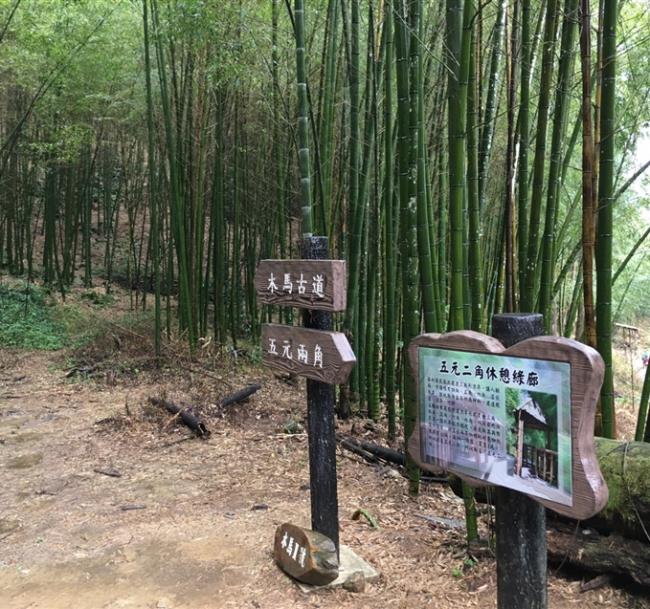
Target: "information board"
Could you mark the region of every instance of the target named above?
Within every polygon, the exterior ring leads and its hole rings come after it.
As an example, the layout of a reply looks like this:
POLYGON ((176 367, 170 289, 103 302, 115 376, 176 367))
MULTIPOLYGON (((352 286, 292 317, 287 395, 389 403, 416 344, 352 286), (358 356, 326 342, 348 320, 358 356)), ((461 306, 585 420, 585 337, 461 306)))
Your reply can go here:
POLYGON ((457 331, 444 334, 422 334, 409 344, 409 371, 415 381, 418 400, 417 420, 407 444, 410 455, 422 468, 439 472, 442 467, 474 486, 498 485, 521 492, 559 513, 577 519, 586 519, 600 511, 607 503, 608 491, 595 453, 594 434, 595 410, 604 373, 604 363, 597 351, 581 343, 561 337, 543 336, 525 339, 506 349, 497 339, 474 331, 457 331))
POLYGON ((543 361, 527 358, 466 352, 419 346, 420 448, 422 461, 460 472, 487 482, 567 505, 572 505, 572 471, 570 363, 543 361))

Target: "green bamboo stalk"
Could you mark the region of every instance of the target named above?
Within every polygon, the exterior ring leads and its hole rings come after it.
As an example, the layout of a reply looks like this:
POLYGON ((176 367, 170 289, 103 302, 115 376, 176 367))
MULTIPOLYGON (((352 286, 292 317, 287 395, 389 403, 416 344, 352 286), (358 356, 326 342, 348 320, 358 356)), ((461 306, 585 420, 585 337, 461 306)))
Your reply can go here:
MULTIPOLYGON (((473 7, 470 2, 465 4, 460 0, 446 0, 446 18, 445 41, 448 82, 448 127, 449 149, 449 200, 451 261, 451 297, 449 326, 453 331, 465 328, 465 287, 464 282, 465 254, 464 241, 465 155, 468 87, 471 43, 471 21, 473 17, 473 7)), ((478 539, 477 515, 473 489, 464 483, 463 495, 468 543, 478 539)))
MULTIPOLYGON (((376 88, 381 85, 382 72, 381 67, 382 57, 378 61, 375 56, 374 15, 370 5, 368 20, 366 87, 364 118, 365 122, 364 129, 362 159, 360 165, 357 209, 354 219, 355 227, 354 232, 360 231, 362 235, 362 246, 359 250, 364 253, 360 261, 361 276, 363 280, 359 282, 361 289, 361 295, 355 311, 355 325, 362 344, 366 341, 365 336, 367 325, 366 315, 361 315, 360 311, 366 311, 368 297, 368 287, 366 283, 368 275, 369 260, 366 254, 369 246, 368 239, 369 226, 367 221, 368 209, 369 180, 374 157, 374 151, 376 143, 377 109, 377 101, 376 88)), ((360 354, 357 379, 358 385, 352 385, 360 392, 360 404, 366 400, 369 380, 366 374, 368 366, 363 348, 360 354)))
POLYGON ((498 0, 496 20, 492 35, 492 43, 486 103, 481 122, 482 126, 479 147, 479 192, 480 210, 484 207, 487 176, 487 172, 489 161, 496 109, 497 94, 499 81, 498 77, 504 27, 504 20, 506 4, 505 0, 498 0))
POLYGON ((54 168, 48 165, 46 169, 45 188, 44 236, 43 257, 43 278, 46 285, 53 285, 55 278, 55 260, 56 200, 56 174, 54 168))
POLYGON ((320 115, 321 175, 323 187, 323 203, 328 231, 328 235, 332 235, 334 231, 333 224, 333 211, 332 198, 333 188, 334 144, 333 133, 335 113, 336 77, 336 67, 338 40, 339 8, 339 0, 329 0, 324 48, 322 95, 322 105, 320 115))
POLYGON ((438 149, 438 240, 438 271, 440 300, 439 317, 442 320, 446 318, 446 306, 448 299, 448 262, 449 258, 448 243, 448 191, 449 193, 448 180, 449 176, 448 169, 448 156, 446 143, 447 139, 443 137, 441 128, 438 149))
POLYGON ((64 230, 63 249, 62 253, 63 259, 63 277, 64 283, 68 286, 72 284, 74 271, 73 256, 73 246, 78 229, 76 220, 78 217, 77 211, 78 205, 78 201, 74 195, 74 171, 71 166, 66 172, 66 182, 64 208, 64 230))
MULTIPOLYGON (((508 50, 506 57, 507 109, 506 185, 504 203, 504 250, 505 266, 504 270, 505 286, 505 311, 515 311, 515 282, 514 213, 515 209, 514 176, 516 126, 515 122, 516 82, 517 69, 516 62, 516 52, 520 4, 516 2, 512 22, 510 36, 506 36, 506 43, 508 50)), ((508 29, 509 13, 506 6, 504 21, 506 33, 508 29)))
POLYGON ((399 216, 394 214, 394 204, 393 157, 394 153, 393 138, 393 46, 393 13, 392 0, 384 0, 384 35, 385 44, 384 67, 385 72, 384 83, 384 190, 382 199, 384 214, 385 285, 384 348, 385 386, 388 421, 388 436, 393 440, 396 436, 396 422, 395 381, 396 375, 395 364, 397 339, 396 334, 397 265, 397 260, 394 233, 399 216))
MULTIPOLYGON (((426 199, 426 206, 433 286, 433 304, 435 315, 435 331, 443 331, 446 320, 445 304, 443 300, 442 282, 439 256, 438 229, 440 215, 439 206, 441 202, 439 190, 438 165, 442 161, 428 162, 427 158, 436 159, 440 156, 441 138, 439 134, 444 131, 442 126, 445 113, 446 95, 446 88, 443 83, 447 81, 442 63, 438 67, 435 83, 433 81, 433 60, 425 53, 427 60, 422 98, 420 104, 422 132, 421 139, 423 143, 427 132, 429 141, 424 144, 424 152, 422 156, 424 163, 424 183, 426 199), (430 91, 433 87, 435 91, 432 102, 428 104, 426 92, 430 91), (425 108, 428 112, 430 108, 435 110, 425 117, 425 108)), ((441 2, 435 18, 438 23, 444 21, 441 16, 444 6, 441 2)), ((432 20, 428 15, 423 21, 432 20)))
POLYGON ((417 177, 416 187, 418 252, 420 267, 420 279, 424 317, 425 332, 434 332, 439 330, 439 323, 436 306, 429 215, 429 201, 427 195, 426 155, 424 123, 424 94, 422 44, 424 34, 423 19, 423 0, 417 0, 414 4, 414 10, 411 16, 412 26, 410 45, 410 87, 411 119, 415 121, 410 130, 415 133, 416 143, 416 162, 415 169, 417 177), (413 26, 417 23, 417 29, 413 26))
POLYGON ((151 253, 154 278, 155 299, 154 304, 154 345, 156 358, 161 356, 161 315, 160 282, 160 245, 159 240, 160 232, 158 202, 154 188, 156 182, 154 161, 155 157, 154 148, 154 141, 155 133, 154 129, 150 55, 149 32, 149 25, 147 0, 143 0, 144 53, 145 63, 145 75, 147 106, 147 130, 148 135, 147 162, 149 173, 149 183, 148 188, 151 224, 151 253))
POLYGON ((564 326, 564 330, 563 335, 568 338, 572 337, 574 333, 574 329, 580 302, 581 291, 583 280, 581 271, 579 271, 575 281, 568 312, 564 326))
MULTIPOLYGON (((405 346, 419 333, 419 319, 420 307, 418 290, 419 282, 419 264, 417 254, 417 223, 416 180, 415 172, 411 172, 411 146, 417 142, 411 142, 410 133, 409 73, 407 44, 406 17, 401 9, 399 0, 393 0, 393 10, 396 17, 394 21, 398 107, 398 147, 397 152, 399 172, 400 228, 400 242, 403 310, 402 315, 402 341, 405 346)), ((405 440, 409 438, 415 426, 417 407, 417 399, 414 380, 407 355, 407 350, 403 348, 401 369, 404 376, 404 389, 400 394, 403 411, 405 440)), ((411 493, 417 493, 419 488, 419 469, 409 456, 406 464, 409 481, 409 489, 411 493)))
POLYGON ((650 234, 650 226, 637 240, 617 269, 612 278, 612 287, 620 275, 625 269, 632 258, 639 248, 645 241, 650 234))
MULTIPOLYGON (((476 58, 478 50, 477 45, 478 39, 472 29, 472 40, 470 50, 469 76, 467 106, 467 171, 469 242, 469 257, 468 261, 470 280, 470 297, 472 309, 471 328, 476 331, 482 331, 486 328, 483 313, 484 302, 483 275, 481 270, 482 256, 481 252, 478 177, 478 101, 477 88, 478 84, 476 58)), ((465 0, 469 4, 474 4, 472 0, 465 0)))
POLYGON ((530 29, 531 11, 531 0, 521 0, 522 8, 521 30, 520 93, 520 105, 518 130, 519 146, 518 171, 517 220, 518 279, 520 298, 525 282, 526 258, 528 245, 528 201, 529 197, 528 186, 528 158, 530 126, 529 127, 530 105, 531 49, 530 29))
POLYGON ((275 170, 274 175, 275 186, 274 191, 274 200, 277 217, 276 222, 277 226, 279 253, 280 259, 286 259, 286 214, 284 202, 283 181, 283 175, 282 171, 283 161, 282 147, 280 137, 280 92, 279 69, 280 59, 278 49, 279 0, 272 0, 272 44, 271 67, 273 92, 272 96, 273 110, 273 156, 275 160, 274 166, 275 170))
MULTIPOLYGON (((368 231, 367 244, 368 257, 367 270, 367 287, 366 306, 367 316, 365 337, 366 365, 365 379, 366 383, 366 389, 365 396, 368 407, 368 417, 378 422, 380 416, 379 375, 378 330, 379 326, 378 311, 378 281, 380 258, 380 235, 381 231, 380 220, 379 195, 376 191, 373 197, 369 215, 367 233, 368 231)), ((373 88, 373 104, 376 108, 376 95, 373 88)))
MULTIPOLYGON (((348 65, 349 115, 349 139, 348 184, 349 196, 347 212, 347 223, 349 235, 347 246, 347 255, 349 267, 348 284, 348 298, 345 325, 351 337, 353 347, 363 341, 360 331, 359 316, 361 283, 359 279, 362 273, 362 252, 364 205, 359 194, 360 187, 359 148, 359 0, 350 0, 350 26, 346 29, 349 40, 348 65)), ((350 384, 354 398, 358 398, 361 387, 362 366, 356 366, 351 376, 350 384)))
POLYGON ((231 265, 230 276, 230 333, 234 348, 236 349, 241 330, 241 262, 242 252, 241 244, 242 222, 241 154, 242 128, 240 120, 239 104, 236 103, 234 111, 234 142, 232 176, 233 189, 232 204, 232 229, 230 260, 231 265))
POLYGON ((209 113, 209 105, 206 101, 206 91, 204 55, 199 54, 193 61, 194 71, 189 74, 192 81, 196 81, 195 96, 190 98, 193 103, 187 108, 192 117, 192 121, 188 123, 188 158, 194 159, 188 168, 188 181, 190 185, 190 203, 192 211, 191 222, 191 237, 190 266, 192 274, 191 293, 193 308, 193 319, 195 320, 197 336, 205 337, 207 333, 207 316, 202 313, 207 310, 207 287, 204 282, 204 272, 203 265, 205 250, 206 218, 205 207, 206 196, 204 192, 206 180, 207 136, 208 130, 207 117, 209 113))
POLYGON ((646 365, 646 371, 644 377, 644 381, 641 394, 635 434, 635 441, 641 441, 650 442, 650 426, 648 423, 648 405, 650 398, 650 365, 646 365))
POLYGON ((554 256, 558 201, 560 190, 560 177, 562 146, 565 134, 569 99, 569 88, 575 54, 574 41, 577 24, 577 16, 578 0, 565 0, 560 52, 560 59, 556 92, 548 183, 545 221, 542 242, 542 261, 539 309, 544 318, 545 330, 550 335, 553 324, 551 289, 554 275, 554 256))
POLYGON ((449 324, 450 329, 460 329, 464 328, 463 255, 465 170, 464 166, 466 133, 466 106, 467 94, 466 85, 461 88, 465 68, 461 63, 462 41, 463 3, 459 0, 447 0, 446 9, 447 18, 446 43, 448 74, 448 126, 449 170, 449 198, 451 273, 451 298, 449 324))
POLYGON ((596 254, 597 292, 596 324, 598 349, 605 363, 605 374, 601 394, 600 408, 602 415, 603 437, 614 438, 616 433, 612 357, 612 272, 613 192, 613 177, 615 134, 616 40, 617 0, 604 0, 602 56, 603 65, 601 111, 600 116, 600 147, 598 193, 598 212, 596 254))
POLYGON ((296 64, 298 103, 298 152, 300 176, 300 195, 302 214, 302 231, 303 237, 312 236, 312 208, 309 139, 309 117, 307 91, 307 63, 305 43, 305 13, 303 0, 295 0, 294 5, 296 52, 296 64))
POLYGON ((521 309, 525 312, 532 312, 535 306, 537 271, 537 261, 539 249, 539 229, 541 214, 546 156, 547 125, 553 66, 556 23, 558 10, 558 0, 548 0, 547 14, 544 29, 544 37, 542 53, 542 68, 539 87, 538 113, 535 143, 535 154, 533 168, 533 180, 528 237, 528 248, 524 287, 521 296, 521 309))
POLYGON ((83 278, 84 287, 88 288, 92 286, 92 260, 91 243, 92 203, 89 191, 89 186, 93 170, 95 156, 93 155, 91 163, 84 159, 84 172, 85 182, 82 191, 82 246, 84 265, 84 280, 83 278))
POLYGON ((214 150, 214 163, 212 179, 212 200, 210 225, 211 231, 211 250, 213 317, 213 332, 216 343, 224 344, 227 336, 226 308, 226 287, 227 269, 226 228, 224 194, 223 128, 223 100, 221 94, 217 92, 214 105, 215 117, 214 150))

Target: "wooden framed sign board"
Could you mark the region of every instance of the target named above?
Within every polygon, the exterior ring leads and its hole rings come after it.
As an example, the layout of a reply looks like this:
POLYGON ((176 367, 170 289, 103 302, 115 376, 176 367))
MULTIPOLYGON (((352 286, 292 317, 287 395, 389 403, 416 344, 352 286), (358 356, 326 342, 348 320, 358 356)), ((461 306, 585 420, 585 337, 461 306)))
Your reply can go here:
POLYGON ((409 347, 409 356, 417 387, 418 403, 418 423, 409 441, 409 452, 423 469, 443 468, 458 475, 473 485, 497 485, 521 492, 559 513, 578 519, 585 519, 600 511, 607 502, 608 492, 596 458, 593 434, 595 408, 604 372, 604 365, 599 354, 591 348, 578 342, 558 337, 536 337, 521 342, 507 349, 495 338, 470 331, 459 331, 446 334, 425 334, 414 339, 409 347))

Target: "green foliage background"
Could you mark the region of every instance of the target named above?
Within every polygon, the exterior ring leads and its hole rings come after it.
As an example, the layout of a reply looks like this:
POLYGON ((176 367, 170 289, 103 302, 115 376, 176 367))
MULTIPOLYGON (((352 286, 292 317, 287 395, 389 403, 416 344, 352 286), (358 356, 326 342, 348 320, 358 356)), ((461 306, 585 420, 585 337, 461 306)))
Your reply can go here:
POLYGON ((45 291, 33 285, 26 284, 22 287, 18 288, 0 284, 0 338, 0 346, 48 350, 56 350, 64 347, 66 334, 64 327, 54 317, 52 307, 48 305, 45 291))

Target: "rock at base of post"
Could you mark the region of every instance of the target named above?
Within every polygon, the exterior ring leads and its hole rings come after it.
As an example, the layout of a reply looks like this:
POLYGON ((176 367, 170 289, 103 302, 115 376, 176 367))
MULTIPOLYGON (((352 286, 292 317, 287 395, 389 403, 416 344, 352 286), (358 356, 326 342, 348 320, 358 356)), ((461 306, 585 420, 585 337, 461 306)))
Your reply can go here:
POLYGON ((278 527, 275 534, 274 551, 274 558, 282 570, 295 579, 306 584, 321 586, 333 581, 339 576, 339 563, 335 544, 331 539, 320 533, 299 527, 290 523, 284 523, 278 527))
POLYGON ((365 591, 366 585, 378 581, 380 575, 378 571, 350 548, 341 544, 340 549, 339 573, 338 578, 324 586, 313 586, 298 582, 298 586, 303 593, 312 593, 324 589, 330 589, 341 587, 349 592, 360 593, 365 591))

